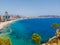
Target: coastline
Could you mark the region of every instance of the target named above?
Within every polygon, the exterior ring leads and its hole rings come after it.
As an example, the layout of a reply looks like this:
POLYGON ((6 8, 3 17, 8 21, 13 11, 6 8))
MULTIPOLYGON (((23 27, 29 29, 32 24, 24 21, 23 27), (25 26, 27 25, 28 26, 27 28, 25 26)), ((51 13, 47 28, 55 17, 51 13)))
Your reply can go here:
MULTIPOLYGON (((9 24, 18 20, 30 19, 33 19, 31 18, 21 18, 19 19, 13 20, 4 22, 0 22, 0 30, 1 30, 9 24)), ((40 18, 39 16, 38 18, 40 18)), ((36 18, 36 17, 35 16, 35 18, 36 18)))
MULTIPOLYGON (((10 24, 16 22, 14 21, 23 20, 23 18, 20 18, 22 19, 18 19, 9 21, 4 22, 0 22, 0 31, 4 28, 10 24)), ((12 32, 12 30, 9 30, 11 31, 6 33, 2 33, 1 32, 0 37, 4 37, 12 32)))
POLYGON ((21 20, 27 19, 28 18, 23 18, 25 19, 21 18, 19 19, 13 20, 4 22, 0 22, 0 30, 1 30, 9 24, 10 24, 16 21, 21 20))
POLYGON ((0 22, 0 30, 1 30, 6 26, 11 23, 17 21, 18 19, 17 20, 13 20, 4 22, 0 22))

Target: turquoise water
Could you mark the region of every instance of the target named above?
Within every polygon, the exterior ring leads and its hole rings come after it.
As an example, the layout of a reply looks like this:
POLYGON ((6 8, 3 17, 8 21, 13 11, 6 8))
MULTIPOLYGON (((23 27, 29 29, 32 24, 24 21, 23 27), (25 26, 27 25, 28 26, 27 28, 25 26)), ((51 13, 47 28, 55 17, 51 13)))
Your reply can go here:
MULTIPOLYGON (((32 42, 31 37, 32 39, 32 34, 34 33, 38 33, 42 38, 41 43, 45 41, 46 41, 50 40, 48 39, 54 36, 55 34, 56 29, 51 28, 51 25, 54 23, 60 23, 60 18, 33 18, 35 19, 31 19, 19 20, 9 25, 8 24, 8 28, 7 26, 4 30, 10 30, 12 31, 7 35, 11 38, 12 44, 13 45, 36 45, 32 42)), ((10 31, 7 31, 8 32, 10 31)), ((6 31, 5 31, 5 32, 6 32, 6 31)))

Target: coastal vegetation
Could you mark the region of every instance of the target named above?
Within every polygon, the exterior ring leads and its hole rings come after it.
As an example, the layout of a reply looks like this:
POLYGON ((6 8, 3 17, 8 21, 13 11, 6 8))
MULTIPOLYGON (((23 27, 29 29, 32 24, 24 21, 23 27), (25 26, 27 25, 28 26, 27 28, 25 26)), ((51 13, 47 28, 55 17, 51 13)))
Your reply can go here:
POLYGON ((40 45, 41 37, 39 34, 35 33, 32 35, 32 39, 34 43, 40 45))
POLYGON ((60 24, 56 23, 54 23, 50 26, 53 28, 57 28, 56 27, 60 26, 60 24))
POLYGON ((10 38, 0 38, 0 45, 12 45, 10 38))

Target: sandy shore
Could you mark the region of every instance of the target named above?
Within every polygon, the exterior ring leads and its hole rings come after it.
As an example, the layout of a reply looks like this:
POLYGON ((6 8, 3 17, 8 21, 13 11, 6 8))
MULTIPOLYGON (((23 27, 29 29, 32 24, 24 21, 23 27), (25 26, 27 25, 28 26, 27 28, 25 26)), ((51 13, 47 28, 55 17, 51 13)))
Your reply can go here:
POLYGON ((2 29, 9 24, 17 20, 10 20, 12 21, 0 22, 0 31, 2 29))
POLYGON ((29 19, 27 18, 21 18, 19 19, 13 20, 4 22, 0 22, 0 31, 2 29, 9 24, 15 21, 20 20, 29 19))

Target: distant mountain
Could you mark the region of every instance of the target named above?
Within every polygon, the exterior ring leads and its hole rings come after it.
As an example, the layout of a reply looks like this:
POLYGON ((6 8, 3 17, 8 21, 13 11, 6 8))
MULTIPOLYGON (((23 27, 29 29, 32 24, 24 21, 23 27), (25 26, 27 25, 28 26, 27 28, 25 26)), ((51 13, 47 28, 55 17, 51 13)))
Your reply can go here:
POLYGON ((42 16, 37 16, 42 18, 44 17, 49 18, 60 18, 60 16, 58 15, 44 15, 42 16))

